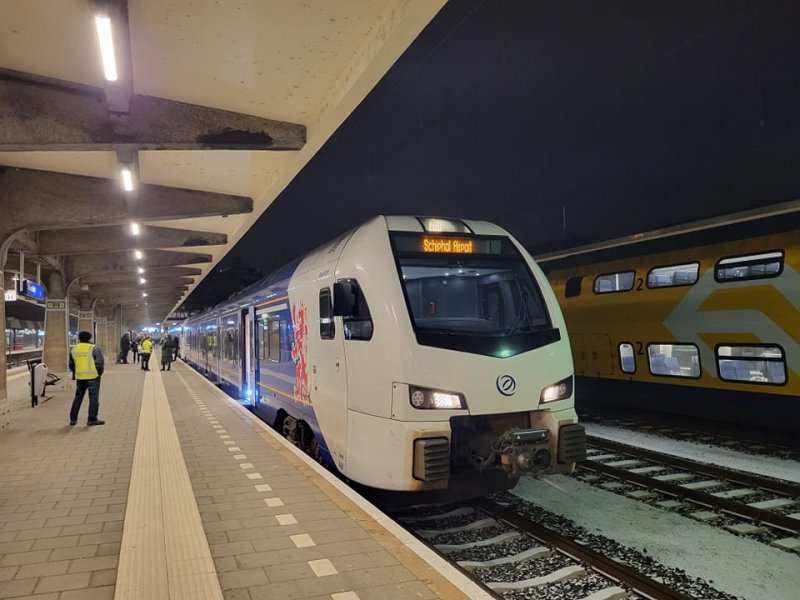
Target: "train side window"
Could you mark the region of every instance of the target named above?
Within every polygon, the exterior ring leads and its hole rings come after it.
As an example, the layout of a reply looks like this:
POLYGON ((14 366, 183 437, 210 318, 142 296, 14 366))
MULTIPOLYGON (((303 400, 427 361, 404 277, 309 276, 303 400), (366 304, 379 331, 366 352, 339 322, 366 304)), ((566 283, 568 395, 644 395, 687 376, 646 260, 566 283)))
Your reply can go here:
POLYGON ((784 385, 787 380, 785 354, 782 348, 776 345, 721 344, 716 346, 715 352, 719 377, 722 381, 743 382, 761 384, 784 385))
POLYGON ((701 374, 700 360, 698 348, 693 344, 677 344, 656 343, 647 345, 649 369, 652 375, 694 378, 700 378, 701 374))
POLYGON ((346 340, 356 340, 369 341, 373 335, 373 323, 367 302, 362 290, 356 279, 344 279, 340 282, 347 282, 353 285, 355 296, 355 303, 351 315, 343 316, 343 327, 346 340))
POLYGON ((581 292, 582 276, 575 276, 577 277, 572 277, 567 280, 565 286, 565 297, 575 297, 580 296, 581 292))
POLYGON ((692 285, 697 281, 699 270, 699 262, 685 264, 668 266, 653 268, 648 272, 647 281, 647 288, 653 288, 670 287, 692 285))
POLYGON ((322 339, 329 340, 335 338, 335 324, 333 318, 333 306, 331 292, 327 287, 320 290, 319 294, 320 336, 322 339))
POLYGON ((280 315, 270 315, 267 319, 267 328, 268 340, 267 338, 268 354, 267 359, 272 362, 280 362, 280 315))
POLYGON ((619 343, 619 351, 620 365, 622 372, 631 374, 636 372, 636 368, 634 348, 631 343, 619 343))
POLYGON ((721 283, 735 281, 777 277, 782 274, 784 263, 784 254, 782 250, 756 254, 724 258, 718 261, 715 266, 715 280, 721 283))
POLYGON ((634 288, 635 271, 625 271, 623 272, 599 275, 594 282, 594 293, 598 294, 614 292, 628 291, 634 288))

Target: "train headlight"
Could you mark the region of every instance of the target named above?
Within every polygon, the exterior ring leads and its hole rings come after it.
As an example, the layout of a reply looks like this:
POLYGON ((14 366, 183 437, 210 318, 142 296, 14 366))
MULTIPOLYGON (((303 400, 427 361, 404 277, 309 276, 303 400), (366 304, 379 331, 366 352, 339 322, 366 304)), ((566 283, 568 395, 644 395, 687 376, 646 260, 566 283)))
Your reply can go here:
POLYGON ((567 398, 572 395, 573 383, 573 377, 571 376, 544 388, 541 393, 540 400, 543 403, 551 402, 567 398))
POLYGON ((417 409, 448 409, 453 410, 466 408, 466 400, 462 394, 409 386, 410 402, 413 407, 417 409))

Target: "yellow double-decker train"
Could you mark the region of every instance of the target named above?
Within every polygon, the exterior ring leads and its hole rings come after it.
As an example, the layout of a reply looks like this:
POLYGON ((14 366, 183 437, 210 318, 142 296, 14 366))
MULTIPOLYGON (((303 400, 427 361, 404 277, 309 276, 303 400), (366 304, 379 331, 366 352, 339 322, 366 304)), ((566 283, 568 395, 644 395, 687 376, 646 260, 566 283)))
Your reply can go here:
POLYGON ((599 262, 560 261, 542 264, 560 301, 568 328, 577 378, 576 405, 613 404, 791 431, 800 431, 800 233, 793 231, 599 262))

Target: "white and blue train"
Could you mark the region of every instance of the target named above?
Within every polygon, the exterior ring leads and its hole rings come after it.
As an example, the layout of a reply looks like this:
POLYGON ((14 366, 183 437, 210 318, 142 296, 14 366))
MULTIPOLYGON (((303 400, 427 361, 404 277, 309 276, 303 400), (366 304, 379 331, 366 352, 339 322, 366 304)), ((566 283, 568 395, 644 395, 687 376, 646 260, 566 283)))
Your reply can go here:
POLYGON ((383 490, 481 493, 512 487, 521 475, 569 472, 585 455, 585 436, 574 409, 573 365, 563 317, 547 279, 525 249, 505 230, 488 222, 402 216, 379 216, 283 268, 216 307, 185 321, 181 328, 183 357, 299 446, 352 481, 383 490))

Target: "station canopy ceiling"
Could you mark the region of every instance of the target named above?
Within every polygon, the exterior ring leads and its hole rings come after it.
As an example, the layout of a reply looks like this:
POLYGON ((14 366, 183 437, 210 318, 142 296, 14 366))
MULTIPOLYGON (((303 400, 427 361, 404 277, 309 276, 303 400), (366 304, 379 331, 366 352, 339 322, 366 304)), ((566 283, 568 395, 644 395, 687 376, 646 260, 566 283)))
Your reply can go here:
POLYGON ((244 234, 373 87, 443 5, 444 0, 326 0, 322 2, 174 0, 4 0, 0 28, 0 201, 6 217, 0 228, 4 269, 18 269, 18 253, 24 252, 26 275, 32 277, 37 261, 43 269, 63 272, 69 295, 123 306, 124 318, 131 327, 161 320, 176 307, 244 234), (100 54, 96 21, 98 16, 110 19, 117 72, 116 80, 107 80, 100 54), (122 169, 130 169, 133 191, 123 190, 122 169))

